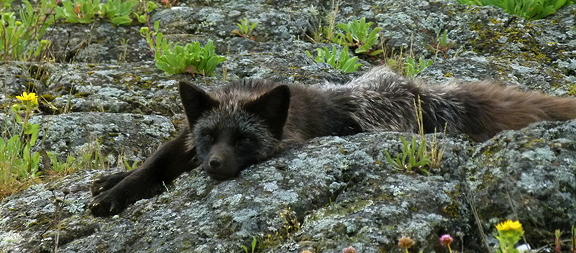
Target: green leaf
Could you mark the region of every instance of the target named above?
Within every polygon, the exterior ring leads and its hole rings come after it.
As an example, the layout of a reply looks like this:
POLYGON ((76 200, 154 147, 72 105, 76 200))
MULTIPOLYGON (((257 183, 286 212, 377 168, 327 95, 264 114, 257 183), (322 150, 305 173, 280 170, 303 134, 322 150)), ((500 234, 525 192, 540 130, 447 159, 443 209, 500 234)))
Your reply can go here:
POLYGON ((109 21, 112 23, 116 25, 127 25, 132 23, 132 19, 130 17, 126 16, 118 16, 120 17, 116 17, 109 21))

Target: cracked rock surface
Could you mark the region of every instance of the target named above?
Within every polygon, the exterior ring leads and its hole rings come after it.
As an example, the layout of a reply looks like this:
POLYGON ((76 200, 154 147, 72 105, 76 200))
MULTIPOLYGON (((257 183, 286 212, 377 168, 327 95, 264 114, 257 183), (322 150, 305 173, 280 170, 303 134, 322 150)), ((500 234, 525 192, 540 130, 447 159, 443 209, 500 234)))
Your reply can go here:
MULTIPOLYGON (((41 97, 41 106, 31 121, 42 125, 37 149, 54 152, 61 157, 77 154, 97 143, 110 169, 82 169, 55 181, 40 183, 0 200, 0 252, 243 252, 256 237, 258 252, 339 252, 351 246, 361 253, 398 252, 398 239, 405 236, 415 239, 414 252, 446 252, 437 240, 445 233, 455 238, 452 249, 468 252, 484 252, 498 243, 492 235, 498 222, 509 219, 522 221, 526 239, 533 247, 543 247, 554 238, 554 230, 570 231, 576 216, 576 122, 541 122, 517 131, 506 131, 484 143, 475 143, 462 136, 435 135, 444 152, 440 167, 425 173, 401 171, 389 164, 383 151, 388 151, 394 158, 402 149, 401 135, 412 139, 411 133, 376 132, 342 137, 322 137, 311 140, 302 147, 286 150, 275 158, 249 167, 236 179, 223 182, 212 181, 204 172, 195 170, 181 176, 161 195, 136 202, 119 215, 107 218, 93 218, 86 206, 90 199, 89 185, 97 175, 123 171, 121 158, 130 163, 144 160, 162 143, 176 134, 183 120, 177 88, 178 80, 187 80, 208 89, 242 78, 262 78, 287 83, 314 85, 326 82, 343 83, 386 61, 383 57, 359 57, 362 64, 358 72, 347 74, 315 62, 304 53, 330 44, 310 42, 309 38, 332 9, 331 1, 223 1, 189 0, 174 8, 156 10, 151 19, 161 21, 161 30, 170 41, 182 42, 214 40, 218 54, 227 58, 217 69, 213 77, 167 75, 156 69, 146 41, 138 33, 140 26, 116 26, 106 23, 53 25, 45 34, 52 41, 53 62, 0 62, 0 124, 5 130, 10 125, 9 108, 16 101, 15 96, 32 87, 41 97), (231 32, 242 17, 258 23, 252 40, 235 36, 231 32)), ((489 79, 526 90, 537 90, 556 96, 574 96, 576 88, 576 5, 568 6, 543 20, 526 21, 492 7, 464 6, 452 1, 421 1, 362 0, 341 2, 335 22, 343 23, 364 17, 382 30, 383 44, 390 52, 411 49, 415 55, 435 62, 418 75, 428 85, 440 85, 452 79, 469 80, 489 79), (456 46, 441 52, 430 50, 438 31, 445 31, 456 46)))

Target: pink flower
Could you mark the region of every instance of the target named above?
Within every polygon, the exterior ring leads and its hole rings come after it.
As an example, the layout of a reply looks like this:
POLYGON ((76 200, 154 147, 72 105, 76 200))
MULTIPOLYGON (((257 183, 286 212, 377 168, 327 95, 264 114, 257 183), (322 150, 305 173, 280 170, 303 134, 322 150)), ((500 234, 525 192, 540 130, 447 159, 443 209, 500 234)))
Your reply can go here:
POLYGON ((442 246, 448 246, 448 248, 453 241, 453 238, 448 234, 447 234, 440 236, 440 242, 442 246))
POLYGON ((350 247, 343 249, 343 253, 356 253, 358 252, 354 249, 356 248, 354 248, 350 246, 350 247))

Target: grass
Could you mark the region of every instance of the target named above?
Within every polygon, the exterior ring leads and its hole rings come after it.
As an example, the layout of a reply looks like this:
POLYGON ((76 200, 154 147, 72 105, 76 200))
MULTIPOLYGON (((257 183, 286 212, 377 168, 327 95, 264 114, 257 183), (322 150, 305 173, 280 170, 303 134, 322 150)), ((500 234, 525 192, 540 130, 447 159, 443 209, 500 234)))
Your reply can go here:
POLYGON ((437 139, 436 135, 434 135, 432 142, 428 144, 425 137, 422 104, 420 98, 414 100, 415 116, 418 126, 418 137, 414 136, 412 137, 411 141, 406 140, 403 136, 399 137, 402 143, 402 151, 398 153, 396 157, 393 158, 387 150, 384 150, 387 160, 392 166, 400 170, 409 172, 418 171, 429 175, 430 173, 427 169, 434 168, 439 168, 444 152, 437 139))
POLYGON ((317 29, 312 32, 312 36, 308 36, 309 40, 314 43, 329 43, 333 40, 335 35, 334 30, 336 27, 336 17, 339 10, 340 0, 332 0, 330 12, 326 14, 324 20, 321 21, 317 29), (322 23, 326 23, 326 25, 322 25, 322 23))
POLYGON ((528 20, 532 20, 541 19, 555 13, 559 8, 576 3, 574 0, 458 0, 461 4, 470 5, 485 6, 489 5, 499 7, 509 14, 516 15, 528 20))

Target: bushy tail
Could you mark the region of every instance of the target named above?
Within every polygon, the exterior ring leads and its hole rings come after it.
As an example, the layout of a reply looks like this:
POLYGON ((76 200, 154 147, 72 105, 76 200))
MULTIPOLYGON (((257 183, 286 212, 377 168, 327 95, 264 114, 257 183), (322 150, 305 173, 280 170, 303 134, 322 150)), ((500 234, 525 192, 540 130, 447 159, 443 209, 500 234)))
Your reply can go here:
POLYGON ((566 98, 554 97, 535 92, 522 92, 513 88, 490 84, 485 82, 472 83, 462 84, 446 92, 443 97, 452 101, 459 101, 461 108, 460 122, 456 123, 457 130, 466 134, 478 141, 484 141, 492 137, 502 130, 519 129, 523 128, 531 123, 541 121, 552 121, 567 120, 576 118, 576 98, 566 98))

